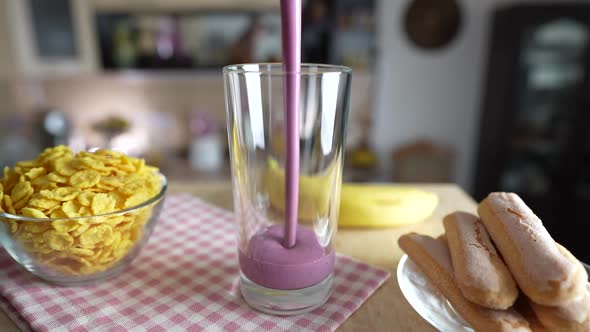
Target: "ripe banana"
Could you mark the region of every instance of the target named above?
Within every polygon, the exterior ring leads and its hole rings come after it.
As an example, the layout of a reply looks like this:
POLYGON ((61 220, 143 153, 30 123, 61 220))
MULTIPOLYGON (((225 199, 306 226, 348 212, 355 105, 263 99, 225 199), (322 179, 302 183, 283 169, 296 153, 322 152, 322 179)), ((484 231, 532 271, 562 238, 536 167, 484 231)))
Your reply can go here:
POLYGON ((438 204, 438 197, 433 193, 424 191, 415 187, 407 186, 385 185, 351 184, 344 183, 341 190, 341 201, 339 215, 339 227, 390 227, 421 222, 429 216, 438 204))
MULTIPOLYGON (((343 183, 341 187, 339 217, 339 227, 389 227, 420 222, 428 217, 437 205, 438 199, 436 195, 410 186, 359 184, 343 183)), ((335 167, 331 167, 321 174, 311 176, 303 175, 299 176, 299 194, 298 217, 300 221, 311 222, 319 216, 327 216, 329 212, 331 194, 334 189, 339 177, 335 167)), ((284 171, 274 159, 269 159, 263 177, 263 187, 267 193, 272 206, 280 212, 284 212, 285 202, 284 171)))
MULTIPOLYGON (((304 175, 299 175, 299 191, 298 218, 304 221, 311 222, 319 216, 325 216, 329 213, 330 199, 331 192, 335 189, 336 177, 338 174, 335 167, 331 167, 321 174, 312 176, 304 175)), ((269 159, 266 168, 263 179, 263 186, 268 194, 271 205, 279 211, 284 213, 285 207, 285 172, 274 159, 269 159)))

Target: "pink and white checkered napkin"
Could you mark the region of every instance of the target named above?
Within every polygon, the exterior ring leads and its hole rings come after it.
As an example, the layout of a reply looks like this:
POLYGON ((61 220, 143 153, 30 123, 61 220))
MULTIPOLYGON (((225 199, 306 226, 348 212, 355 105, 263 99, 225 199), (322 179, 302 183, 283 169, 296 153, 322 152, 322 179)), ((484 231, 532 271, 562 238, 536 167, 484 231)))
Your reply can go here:
POLYGON ((314 311, 303 315, 288 317, 271 316, 252 310, 240 296, 237 287, 238 272, 235 227, 232 214, 184 193, 167 198, 161 217, 149 242, 131 267, 115 278, 91 287, 59 287, 42 282, 18 266, 4 251, 0 251, 0 306, 22 330, 29 331, 255 331, 300 331, 304 330, 333 331, 363 303, 388 277, 389 273, 344 256, 338 256, 335 274, 335 291, 327 303, 314 311))

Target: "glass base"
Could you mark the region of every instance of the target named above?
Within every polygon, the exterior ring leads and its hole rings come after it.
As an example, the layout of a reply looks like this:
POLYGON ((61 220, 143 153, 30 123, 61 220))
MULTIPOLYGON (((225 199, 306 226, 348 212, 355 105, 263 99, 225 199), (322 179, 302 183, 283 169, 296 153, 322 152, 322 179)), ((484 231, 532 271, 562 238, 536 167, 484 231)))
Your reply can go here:
POLYGON ((285 316, 296 315, 311 311, 319 307, 325 303, 331 295, 333 288, 333 274, 330 274, 326 279, 315 285, 303 289, 287 290, 282 290, 267 288, 259 285, 251 281, 242 273, 240 273, 240 291, 246 302, 255 309, 269 314, 285 316))

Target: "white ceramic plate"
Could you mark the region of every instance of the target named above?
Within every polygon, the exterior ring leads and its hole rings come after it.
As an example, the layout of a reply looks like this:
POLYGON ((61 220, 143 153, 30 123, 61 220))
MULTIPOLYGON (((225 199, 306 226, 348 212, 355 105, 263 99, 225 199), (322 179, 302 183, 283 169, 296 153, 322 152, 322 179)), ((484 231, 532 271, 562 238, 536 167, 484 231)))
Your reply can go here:
POLYGON ((461 317, 452 307, 446 299, 426 277, 414 263, 404 254, 399 263, 397 269, 397 277, 400 288, 405 298, 419 315, 440 331, 447 332, 475 332, 461 317))
MULTIPOLYGON (((419 315, 440 331, 447 332, 461 331, 466 332, 475 332, 461 317, 452 307, 446 299, 426 277, 416 265, 404 254, 400 260, 397 269, 397 275, 398 283, 403 294, 406 299, 419 315)), ((590 266, 586 264, 584 265, 590 277, 590 266)))

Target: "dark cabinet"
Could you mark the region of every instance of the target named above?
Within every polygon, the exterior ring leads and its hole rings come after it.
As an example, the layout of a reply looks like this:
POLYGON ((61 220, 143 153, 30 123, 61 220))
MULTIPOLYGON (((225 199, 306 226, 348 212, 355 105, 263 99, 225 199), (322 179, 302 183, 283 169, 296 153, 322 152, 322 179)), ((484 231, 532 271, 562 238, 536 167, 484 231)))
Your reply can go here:
POLYGON ((479 200, 492 191, 510 191, 518 193, 542 220, 556 240, 568 248, 582 260, 590 262, 590 33, 590 4, 521 5, 497 10, 494 14, 491 33, 485 90, 482 108, 473 195, 479 200))

